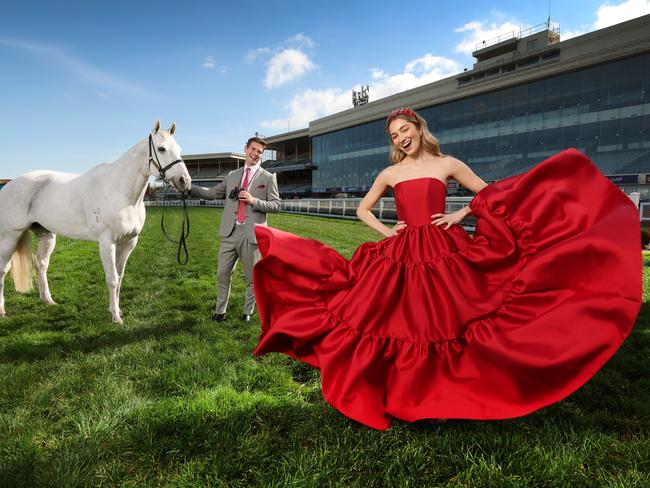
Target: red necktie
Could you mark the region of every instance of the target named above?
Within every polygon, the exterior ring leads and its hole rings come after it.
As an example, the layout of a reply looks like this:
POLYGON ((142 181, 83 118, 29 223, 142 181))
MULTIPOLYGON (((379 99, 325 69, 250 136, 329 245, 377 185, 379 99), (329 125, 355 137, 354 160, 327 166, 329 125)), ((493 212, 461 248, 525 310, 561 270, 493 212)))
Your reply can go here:
MULTIPOLYGON (((238 209, 237 214, 237 222, 241 224, 245 223, 245 205, 246 205, 243 201, 239 201, 238 209)), ((248 166, 246 169, 246 173, 244 181, 241 190, 248 190, 250 179, 250 174, 251 170, 248 166)))

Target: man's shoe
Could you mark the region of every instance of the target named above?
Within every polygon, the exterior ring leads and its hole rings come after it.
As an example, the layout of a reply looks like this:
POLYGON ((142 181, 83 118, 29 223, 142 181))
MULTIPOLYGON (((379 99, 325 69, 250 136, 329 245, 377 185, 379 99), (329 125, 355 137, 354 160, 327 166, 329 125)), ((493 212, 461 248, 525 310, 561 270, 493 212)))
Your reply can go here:
POLYGON ((212 316, 212 320, 218 322, 222 322, 226 320, 226 316, 225 313, 221 314, 220 313, 216 313, 212 316))
POLYGON ((241 316, 241 320, 245 322, 250 322, 251 320, 251 315, 249 314, 244 314, 241 316))

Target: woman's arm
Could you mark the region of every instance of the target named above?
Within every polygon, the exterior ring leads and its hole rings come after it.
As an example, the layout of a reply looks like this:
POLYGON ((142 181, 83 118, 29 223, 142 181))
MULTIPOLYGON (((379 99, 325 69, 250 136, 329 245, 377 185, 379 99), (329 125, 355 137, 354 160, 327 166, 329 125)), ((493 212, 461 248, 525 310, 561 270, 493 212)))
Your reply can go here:
POLYGON ((393 236, 407 225, 402 221, 400 221, 392 228, 390 228, 378 220, 371 211, 376 204, 385 192, 388 186, 386 172, 384 169, 376 178, 371 188, 361 201, 356 212, 359 219, 367 225, 381 234, 387 237, 393 236))
MULTIPOLYGON (((468 165, 452 157, 449 162, 451 166, 449 175, 463 186, 476 194, 488 184, 475 174, 468 165)), ((459 210, 450 214, 437 213, 431 216, 433 224, 438 226, 446 224, 445 230, 451 226, 459 223, 471 213, 471 207, 467 206, 459 210)))
POLYGON ((468 165, 459 160, 452 158, 451 165, 452 163, 452 171, 449 175, 466 188, 476 194, 488 184, 475 174, 468 165))

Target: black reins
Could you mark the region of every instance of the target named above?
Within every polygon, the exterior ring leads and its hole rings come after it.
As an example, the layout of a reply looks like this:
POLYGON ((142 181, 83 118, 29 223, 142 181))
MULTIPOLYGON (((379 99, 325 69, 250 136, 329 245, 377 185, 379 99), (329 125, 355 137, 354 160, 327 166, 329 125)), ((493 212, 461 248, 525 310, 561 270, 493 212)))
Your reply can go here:
MULTIPOLYGON (((168 192, 163 199, 163 209, 161 217, 161 228, 164 235, 171 243, 178 244, 177 258, 178 264, 185 265, 189 260, 189 256, 186 243, 186 240, 190 232, 190 223, 187 209, 186 200, 187 196, 186 192, 181 192, 181 198, 183 209, 182 227, 180 237, 178 241, 169 236, 164 227, 164 216, 168 192), (184 252, 184 260, 181 262, 181 252, 184 252)), ((169 186, 171 186, 166 177, 166 172, 176 164, 183 163, 183 159, 177 159, 163 168, 159 161, 157 152, 154 145, 151 133, 149 136, 149 168, 153 164, 159 174, 159 177, 169 186)))
POLYGON ((164 227, 164 218, 167 193, 163 201, 163 211, 161 217, 161 229, 166 238, 171 242, 178 245, 177 260, 179 264, 184 265, 189 261, 189 256, 186 243, 186 240, 190 232, 190 222, 189 220, 186 202, 186 193, 182 191, 181 196, 183 210, 183 214, 181 232, 178 242, 169 236, 164 227), (181 251, 184 255, 184 259, 181 262, 181 251))

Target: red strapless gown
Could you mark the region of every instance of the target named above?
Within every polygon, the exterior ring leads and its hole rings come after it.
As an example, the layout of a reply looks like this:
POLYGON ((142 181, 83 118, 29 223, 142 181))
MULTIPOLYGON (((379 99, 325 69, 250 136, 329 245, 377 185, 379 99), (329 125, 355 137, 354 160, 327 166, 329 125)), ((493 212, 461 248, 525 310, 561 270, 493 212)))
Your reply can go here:
POLYGON ((447 230, 430 224, 430 215, 444 211, 446 184, 434 178, 419 178, 398 183, 394 190, 399 218, 409 225, 396 236, 360 246, 349 261, 324 244, 264 226, 255 229, 262 258, 254 269, 255 292, 263 329, 255 354, 278 351, 321 369, 323 395, 328 402, 345 415, 378 430, 388 428, 393 417, 408 421, 429 418, 499 419, 522 416, 565 397, 585 383, 611 357, 631 330, 643 297, 639 214, 629 199, 599 172, 587 157, 573 149, 555 155, 524 174, 493 183, 477 194, 470 206, 479 220, 473 239, 458 225, 447 230))

